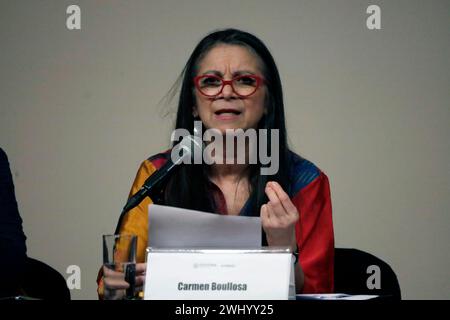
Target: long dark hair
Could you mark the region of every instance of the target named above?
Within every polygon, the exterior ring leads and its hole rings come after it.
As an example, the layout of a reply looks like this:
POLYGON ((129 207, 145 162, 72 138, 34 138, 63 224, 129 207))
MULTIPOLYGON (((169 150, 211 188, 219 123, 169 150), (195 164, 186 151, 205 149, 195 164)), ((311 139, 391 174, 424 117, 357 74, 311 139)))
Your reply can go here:
MULTIPOLYGON (((250 33, 235 29, 226 29, 214 32, 203 38, 194 49, 179 78, 181 85, 175 128, 179 129, 184 128, 194 135, 194 123, 195 119, 192 112, 195 104, 194 87, 193 79, 196 75, 199 63, 209 50, 218 45, 222 44, 243 46, 258 56, 263 63, 263 75, 266 81, 267 92, 265 100, 267 111, 258 124, 258 129, 279 129, 279 170, 274 176, 260 175, 261 164, 251 165, 249 169, 250 195, 250 209, 251 215, 258 216, 262 205, 268 201, 265 192, 265 186, 268 181, 277 181, 288 193, 290 186, 289 176, 290 162, 290 155, 287 142, 282 87, 278 70, 274 60, 268 49, 261 40, 250 33)), ((166 186, 164 194, 165 204, 173 206, 210 212, 216 212, 215 204, 208 195, 208 188, 209 180, 207 175, 208 169, 206 164, 192 165, 181 166, 177 172, 172 176, 166 186)), ((268 134, 268 149, 271 153, 270 133, 268 134)))

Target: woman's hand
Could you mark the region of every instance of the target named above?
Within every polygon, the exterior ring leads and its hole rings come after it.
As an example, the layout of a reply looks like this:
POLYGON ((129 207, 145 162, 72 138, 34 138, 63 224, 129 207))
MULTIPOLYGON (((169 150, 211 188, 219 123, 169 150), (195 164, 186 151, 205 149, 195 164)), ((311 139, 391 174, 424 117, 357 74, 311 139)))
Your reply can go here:
MULTIPOLYGON (((104 299, 112 300, 123 299, 125 295, 126 290, 130 287, 129 283, 125 281, 125 276, 124 272, 114 271, 103 265, 103 277, 104 295, 104 299)), ((135 295, 140 291, 142 291, 143 283, 144 285, 146 267, 146 263, 136 263, 135 289, 135 295)))
POLYGON ((286 193, 278 183, 273 181, 267 183, 266 186, 265 191, 269 199, 269 203, 262 205, 260 214, 263 228, 266 234, 266 238, 269 246, 288 246, 293 250, 295 250, 297 245, 295 231, 295 226, 299 218, 299 214, 297 209, 292 202, 286 193))

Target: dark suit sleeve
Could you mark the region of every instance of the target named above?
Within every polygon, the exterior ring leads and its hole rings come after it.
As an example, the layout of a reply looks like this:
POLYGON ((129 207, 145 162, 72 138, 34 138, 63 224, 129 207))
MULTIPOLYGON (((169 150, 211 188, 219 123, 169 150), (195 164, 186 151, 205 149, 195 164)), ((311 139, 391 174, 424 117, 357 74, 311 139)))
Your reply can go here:
POLYGON ((23 231, 22 224, 22 220, 19 213, 15 195, 14 186, 8 160, 4 151, 0 147, 0 253, 0 295, 10 295, 12 290, 16 287, 24 268, 26 259, 26 238, 23 231))

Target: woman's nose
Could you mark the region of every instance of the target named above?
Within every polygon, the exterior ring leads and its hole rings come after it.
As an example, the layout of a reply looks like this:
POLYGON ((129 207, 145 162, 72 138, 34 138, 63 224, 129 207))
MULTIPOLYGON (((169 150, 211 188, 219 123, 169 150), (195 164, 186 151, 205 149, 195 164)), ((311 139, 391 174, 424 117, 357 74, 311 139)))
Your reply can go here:
POLYGON ((233 89, 231 85, 232 84, 228 84, 224 85, 222 92, 223 97, 225 98, 229 98, 234 97, 235 93, 234 94, 233 89))

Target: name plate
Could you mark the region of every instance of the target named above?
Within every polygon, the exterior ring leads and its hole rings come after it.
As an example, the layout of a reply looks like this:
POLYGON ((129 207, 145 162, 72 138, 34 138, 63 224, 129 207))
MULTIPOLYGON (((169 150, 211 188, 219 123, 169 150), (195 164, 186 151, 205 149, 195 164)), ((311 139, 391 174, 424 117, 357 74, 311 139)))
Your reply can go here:
POLYGON ((217 300, 256 300, 286 300, 291 296, 295 296, 295 288, 293 270, 293 257, 288 249, 272 249, 274 248, 245 250, 225 249, 163 249, 147 248, 147 267, 144 288, 144 300, 217 300))

